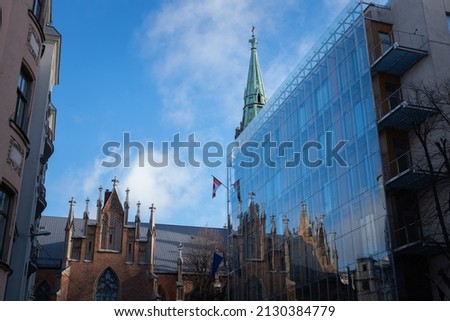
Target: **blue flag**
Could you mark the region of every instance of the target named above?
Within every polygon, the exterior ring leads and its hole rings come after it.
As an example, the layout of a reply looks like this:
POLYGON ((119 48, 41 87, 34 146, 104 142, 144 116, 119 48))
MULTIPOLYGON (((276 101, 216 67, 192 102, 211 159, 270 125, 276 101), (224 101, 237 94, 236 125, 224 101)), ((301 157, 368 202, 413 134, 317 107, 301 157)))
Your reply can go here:
POLYGON ((216 253, 214 253, 213 258, 212 266, 211 271, 212 276, 214 276, 216 273, 223 259, 223 258, 220 254, 216 253))

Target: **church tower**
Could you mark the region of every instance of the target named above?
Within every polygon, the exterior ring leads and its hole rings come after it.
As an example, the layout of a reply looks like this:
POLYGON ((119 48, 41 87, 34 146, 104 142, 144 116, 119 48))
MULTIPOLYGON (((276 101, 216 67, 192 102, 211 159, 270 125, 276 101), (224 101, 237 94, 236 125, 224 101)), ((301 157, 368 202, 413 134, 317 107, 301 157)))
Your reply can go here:
POLYGON ((251 45, 251 53, 246 88, 244 94, 244 98, 243 117, 239 127, 235 129, 235 140, 263 107, 267 100, 260 67, 257 52, 257 40, 255 34, 255 26, 252 29, 252 38, 248 41, 251 45))

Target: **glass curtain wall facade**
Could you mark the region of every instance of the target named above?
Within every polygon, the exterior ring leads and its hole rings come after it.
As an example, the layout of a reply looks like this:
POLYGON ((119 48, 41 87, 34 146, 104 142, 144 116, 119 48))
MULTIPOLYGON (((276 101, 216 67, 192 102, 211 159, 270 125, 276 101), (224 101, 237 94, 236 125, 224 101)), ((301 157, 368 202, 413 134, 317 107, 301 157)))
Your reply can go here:
POLYGON ((357 1, 349 4, 303 61, 286 80, 262 110, 237 139, 238 148, 234 149, 231 174, 229 180, 231 208, 230 247, 230 300, 395 300, 394 282, 389 247, 388 225, 381 176, 381 161, 377 130, 362 4, 357 1))

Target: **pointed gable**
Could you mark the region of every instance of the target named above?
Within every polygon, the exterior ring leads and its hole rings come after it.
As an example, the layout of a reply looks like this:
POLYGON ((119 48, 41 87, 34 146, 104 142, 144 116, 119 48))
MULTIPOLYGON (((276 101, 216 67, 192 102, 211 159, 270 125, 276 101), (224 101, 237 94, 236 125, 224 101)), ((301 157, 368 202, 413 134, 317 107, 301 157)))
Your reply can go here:
POLYGON ((116 188, 114 188, 111 192, 107 190, 106 189, 105 196, 105 203, 102 210, 104 212, 111 213, 115 212, 117 216, 121 216, 123 221, 124 213, 124 209, 119 198, 116 188))
POLYGON ((121 251, 122 237, 123 237, 122 232, 124 221, 125 212, 121 203, 115 185, 112 191, 105 190, 105 203, 101 212, 101 241, 100 245, 102 250, 110 250, 119 252, 121 251))

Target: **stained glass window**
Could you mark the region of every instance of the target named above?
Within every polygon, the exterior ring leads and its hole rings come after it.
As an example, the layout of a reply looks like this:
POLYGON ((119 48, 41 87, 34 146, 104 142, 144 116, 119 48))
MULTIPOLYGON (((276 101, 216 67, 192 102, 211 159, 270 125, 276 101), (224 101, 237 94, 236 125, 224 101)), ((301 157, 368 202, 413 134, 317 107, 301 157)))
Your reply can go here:
POLYGON ((117 277, 111 268, 107 268, 103 273, 98 281, 96 292, 96 301, 113 301, 118 300, 118 281, 117 277))

